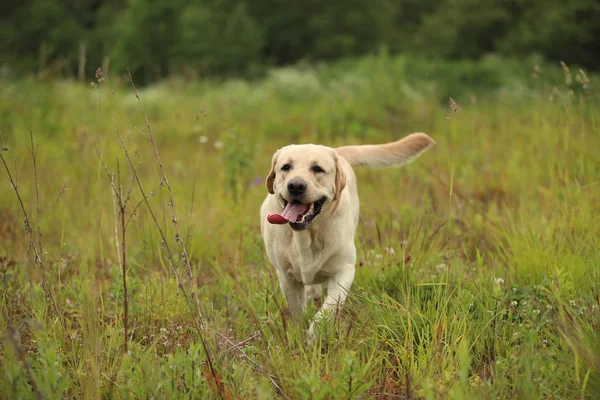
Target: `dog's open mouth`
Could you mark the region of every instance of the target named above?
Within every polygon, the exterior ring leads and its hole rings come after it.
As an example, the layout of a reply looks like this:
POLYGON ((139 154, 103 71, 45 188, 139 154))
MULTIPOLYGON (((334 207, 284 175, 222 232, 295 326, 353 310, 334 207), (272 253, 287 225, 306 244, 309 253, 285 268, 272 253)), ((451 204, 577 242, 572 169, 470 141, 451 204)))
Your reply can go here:
POLYGON ((303 203, 296 200, 289 202, 282 198, 284 204, 284 208, 281 214, 272 214, 267 217, 268 222, 275 224, 282 224, 289 223, 291 228, 295 230, 304 230, 321 211, 326 198, 325 197, 310 204, 303 203))

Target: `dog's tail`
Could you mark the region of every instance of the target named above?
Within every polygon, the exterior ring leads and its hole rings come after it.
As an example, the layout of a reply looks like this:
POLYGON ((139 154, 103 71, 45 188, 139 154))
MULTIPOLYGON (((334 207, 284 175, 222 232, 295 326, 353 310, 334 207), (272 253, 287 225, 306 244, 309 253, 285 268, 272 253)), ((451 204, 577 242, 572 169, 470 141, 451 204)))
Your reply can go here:
POLYGON ((355 166, 367 165, 370 166, 389 166, 407 164, 436 143, 426 133, 413 133, 395 142, 385 144, 371 145, 344 146, 335 149, 338 154, 346 159, 350 165, 355 166))

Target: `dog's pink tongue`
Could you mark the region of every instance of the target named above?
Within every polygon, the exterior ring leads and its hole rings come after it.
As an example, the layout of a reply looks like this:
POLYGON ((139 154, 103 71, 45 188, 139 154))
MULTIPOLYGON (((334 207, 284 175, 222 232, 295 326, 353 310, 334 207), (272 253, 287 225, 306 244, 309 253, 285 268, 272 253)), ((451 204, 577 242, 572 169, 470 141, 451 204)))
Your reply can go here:
POLYGON ((274 214, 268 215, 267 219, 269 223, 276 224, 284 224, 288 222, 296 222, 299 216, 306 212, 310 205, 297 202, 289 202, 286 206, 281 214, 274 214))

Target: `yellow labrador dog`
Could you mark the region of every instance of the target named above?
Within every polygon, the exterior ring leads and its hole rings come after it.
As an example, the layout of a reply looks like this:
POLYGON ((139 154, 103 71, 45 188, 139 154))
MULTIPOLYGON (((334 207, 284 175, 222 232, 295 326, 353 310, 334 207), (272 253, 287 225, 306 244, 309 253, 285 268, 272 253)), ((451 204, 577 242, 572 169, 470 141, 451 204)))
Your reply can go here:
POLYGON ((354 279, 356 258, 354 238, 359 218, 359 201, 356 178, 351 166, 389 166, 406 164, 436 143, 425 133, 415 133, 395 142, 378 145, 349 146, 334 148, 311 144, 286 146, 278 150, 273 156, 271 170, 266 180, 267 187, 269 192, 261 208, 261 230, 268 258, 275 267, 283 293, 293 313, 300 314, 311 299, 320 296, 322 283, 327 283, 327 294, 322 306, 311 323, 308 333, 309 343, 315 340, 315 321, 331 313, 336 313, 343 304, 354 279))

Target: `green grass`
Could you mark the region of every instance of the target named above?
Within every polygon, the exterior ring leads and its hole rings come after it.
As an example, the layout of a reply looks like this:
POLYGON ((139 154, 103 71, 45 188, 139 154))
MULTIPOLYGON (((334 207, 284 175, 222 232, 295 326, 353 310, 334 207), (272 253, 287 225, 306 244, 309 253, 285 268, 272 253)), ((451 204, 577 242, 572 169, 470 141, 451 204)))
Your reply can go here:
POLYGON ((3 169, 0 179, 1 355, 0 398, 270 398, 283 395, 290 398, 561 399, 597 398, 600 391, 600 117, 595 76, 586 91, 575 77, 566 85, 560 69, 544 65, 538 79, 530 78, 534 65, 493 59, 471 64, 404 59, 382 55, 328 66, 276 70, 262 81, 188 82, 173 79, 140 92, 173 194, 177 225, 151 144, 146 139, 144 117, 133 93, 122 79, 109 79, 96 88, 68 82, 2 82, 0 88, 0 127, 7 150, 1 152, 18 184, 35 238, 41 225, 44 267, 34 264, 20 206, 3 169), (360 261, 350 298, 340 318, 323 328, 322 340, 314 349, 305 346, 308 317, 295 322, 286 310, 274 271, 264 254, 259 227, 259 207, 267 191, 260 179, 268 173, 272 152, 288 143, 315 142, 332 145, 387 142, 415 131, 428 132, 438 144, 413 164, 399 169, 357 169, 362 208, 356 243, 360 261), (164 245, 147 206, 142 203, 128 225, 126 240, 129 323, 128 353, 124 351, 123 314, 124 296, 115 233, 116 214, 110 183, 94 147, 113 174, 119 171, 124 192, 133 187, 125 215, 129 218, 141 197, 116 132, 118 126, 144 188, 168 243, 164 245), (38 219, 29 131, 36 142, 40 214, 38 219), (184 298, 196 294, 204 320, 200 331, 184 298), (175 229, 181 232, 194 277, 187 280, 175 229), (168 246, 174 254, 173 260, 183 291, 178 284, 166 252, 168 246), (215 374, 208 368, 201 336, 209 349, 215 374), (448 108, 448 94, 459 102, 458 113, 448 108))

